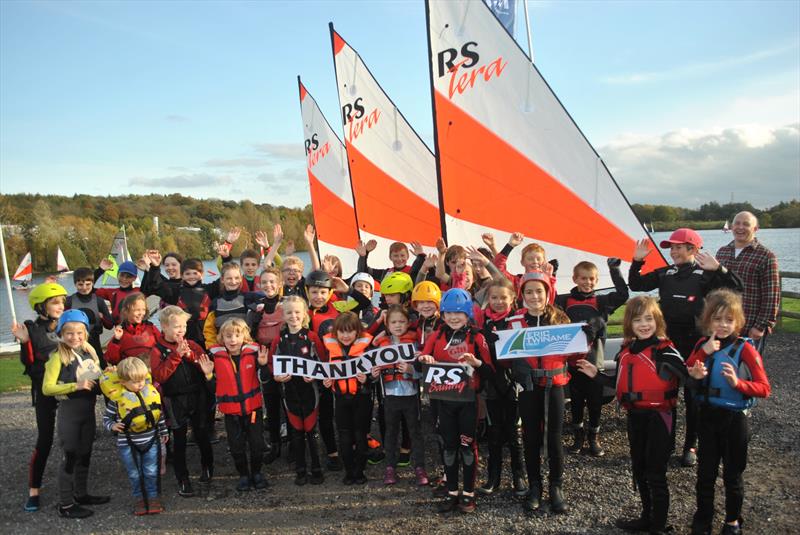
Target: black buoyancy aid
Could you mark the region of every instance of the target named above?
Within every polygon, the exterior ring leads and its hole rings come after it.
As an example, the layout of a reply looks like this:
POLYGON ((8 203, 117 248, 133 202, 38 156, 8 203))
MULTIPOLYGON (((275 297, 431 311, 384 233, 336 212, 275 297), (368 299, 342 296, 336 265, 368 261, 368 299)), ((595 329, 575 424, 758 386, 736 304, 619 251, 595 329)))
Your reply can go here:
POLYGON ((200 322, 204 322, 210 310, 212 301, 205 288, 200 284, 193 286, 182 284, 179 290, 179 297, 176 305, 192 316, 190 321, 200 322))
POLYGON ((231 292, 226 292, 221 296, 217 297, 214 302, 215 316, 215 326, 218 332, 225 321, 234 318, 246 319, 247 310, 245 304, 245 295, 237 291, 235 293, 231 292))
MULTIPOLYGON (((167 380, 166 382, 160 383, 162 391, 164 395, 170 397, 197 392, 204 387, 205 379, 203 373, 197 365, 181 357, 181 361, 167 380)), ((161 361, 165 361, 169 359, 175 350, 163 344, 157 340, 155 344, 155 348, 160 354, 161 361)))
POLYGON ((34 321, 27 319, 24 323, 28 330, 29 336, 29 340, 25 351, 20 352, 21 361, 25 367, 25 373, 30 376, 39 378, 43 377, 45 370, 44 366, 48 359, 50 354, 58 348, 59 338, 55 332, 48 329, 51 320, 38 318, 34 321))
MULTIPOLYGON (((77 383, 77 372, 83 361, 87 360, 94 361, 92 357, 82 351, 73 351, 74 357, 68 365, 61 364, 57 381, 58 384, 62 384, 77 383)), ((77 390, 63 397, 70 399, 81 398, 94 398, 95 394, 93 390, 77 390)))
POLYGON ((487 308, 484 318, 484 325, 482 331, 487 342, 492 360, 495 367, 495 373, 492 379, 487 385, 487 389, 486 393, 490 400, 499 397, 505 398, 508 397, 516 398, 516 389, 511 368, 510 367, 498 366, 497 362, 495 345, 494 343, 497 339, 496 331, 504 330, 508 329, 508 318, 513 315, 513 310, 509 309, 506 314, 499 314, 493 313, 487 308))
POLYGON ((699 316, 702 310, 704 299, 704 270, 696 264, 692 263, 679 266, 672 266, 660 272, 659 289, 659 305, 667 321, 671 323, 678 323, 694 325, 694 318, 699 316))
POLYGON ((631 345, 624 345, 618 356, 616 390, 616 396, 621 405, 627 408, 660 410, 661 411, 672 409, 677 405, 678 387, 678 380, 674 376, 669 379, 663 379, 659 374, 659 368, 656 359, 656 352, 670 347, 669 341, 660 341, 646 347, 637 353, 631 351, 631 345))
POLYGON ((89 328, 89 332, 95 334, 101 334, 103 330, 102 320, 100 314, 98 300, 101 298, 93 292, 87 295, 76 293, 71 295, 66 298, 66 302, 65 309, 75 309, 83 311, 87 315, 90 324, 89 328))

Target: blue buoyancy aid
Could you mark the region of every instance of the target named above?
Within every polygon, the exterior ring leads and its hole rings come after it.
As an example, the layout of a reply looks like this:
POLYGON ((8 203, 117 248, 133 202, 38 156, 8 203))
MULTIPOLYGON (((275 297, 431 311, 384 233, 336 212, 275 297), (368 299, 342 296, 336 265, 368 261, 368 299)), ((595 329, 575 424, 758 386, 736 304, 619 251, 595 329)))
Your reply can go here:
POLYGON ((714 406, 736 411, 743 411, 755 406, 755 399, 746 396, 730 385, 726 378, 722 374, 723 364, 728 363, 736 370, 738 379, 751 380, 752 376, 749 367, 742 360, 741 356, 745 343, 753 344, 751 339, 740 337, 729 346, 722 348, 706 358, 705 365, 708 372, 697 395, 698 400, 714 406))

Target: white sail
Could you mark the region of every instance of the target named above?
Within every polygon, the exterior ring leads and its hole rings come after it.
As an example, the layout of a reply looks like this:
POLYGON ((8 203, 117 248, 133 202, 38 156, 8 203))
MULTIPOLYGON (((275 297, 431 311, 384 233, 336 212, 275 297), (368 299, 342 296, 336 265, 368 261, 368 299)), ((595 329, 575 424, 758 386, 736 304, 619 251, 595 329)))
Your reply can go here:
POLYGON ((31 254, 29 251, 23 258, 18 267, 11 280, 28 283, 32 280, 32 259, 31 254))
POLYGON ((62 250, 58 246, 57 253, 57 272, 70 272, 69 267, 63 254, 62 250))

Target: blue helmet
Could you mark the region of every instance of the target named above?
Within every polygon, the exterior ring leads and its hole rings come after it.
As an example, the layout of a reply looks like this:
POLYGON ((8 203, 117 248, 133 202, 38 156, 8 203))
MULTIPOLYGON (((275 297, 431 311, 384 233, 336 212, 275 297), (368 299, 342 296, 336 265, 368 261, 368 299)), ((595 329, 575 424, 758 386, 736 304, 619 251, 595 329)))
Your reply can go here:
POLYGON ((138 271, 136 265, 131 261, 125 261, 120 264, 118 268, 118 273, 123 273, 128 274, 134 277, 138 277, 138 271))
POLYGON ((471 296, 466 290, 459 288, 454 288, 445 292, 442 296, 440 303, 440 312, 460 312, 465 314, 471 319, 473 319, 473 302, 471 296))
POLYGON ((88 316, 82 310, 76 309, 71 309, 63 312, 58 321, 55 333, 60 336, 62 328, 66 323, 75 322, 79 322, 84 324, 88 330, 90 326, 88 316))

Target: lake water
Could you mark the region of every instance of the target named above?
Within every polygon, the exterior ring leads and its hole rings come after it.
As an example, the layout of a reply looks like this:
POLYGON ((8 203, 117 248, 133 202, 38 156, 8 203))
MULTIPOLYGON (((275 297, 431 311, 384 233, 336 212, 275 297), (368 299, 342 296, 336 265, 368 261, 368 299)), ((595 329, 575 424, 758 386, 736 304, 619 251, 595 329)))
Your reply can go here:
MULTIPOLYGON (((758 240, 774 252, 778 259, 780 270, 800 272, 800 229, 763 229, 758 232, 758 240)), ((10 332, 11 316, 4 282, 0 287, 0 346, 13 342, 13 338, 10 332)), ((699 231, 704 240, 704 248, 714 253, 722 246, 732 241, 732 235, 718 230, 699 231)), ((33 319, 35 315, 27 303, 28 291, 11 291, 18 320, 33 319)), ((800 292, 800 279, 783 279, 784 289, 793 291, 800 292)), ((59 278, 59 283, 63 285, 70 294, 75 292, 71 276, 59 278)), ((657 232, 652 235, 657 242, 668 237, 670 232, 657 232)), ((218 271, 214 261, 210 260, 205 262, 206 270, 218 271)), ((307 253, 297 253, 306 262, 306 272, 309 268, 310 262, 307 253)), ((44 280, 45 274, 33 276, 33 282, 38 283, 44 280)), ((217 277, 206 272, 204 281, 209 282, 217 277)), ((9 265, 9 269, 13 272, 17 266, 9 265)))

